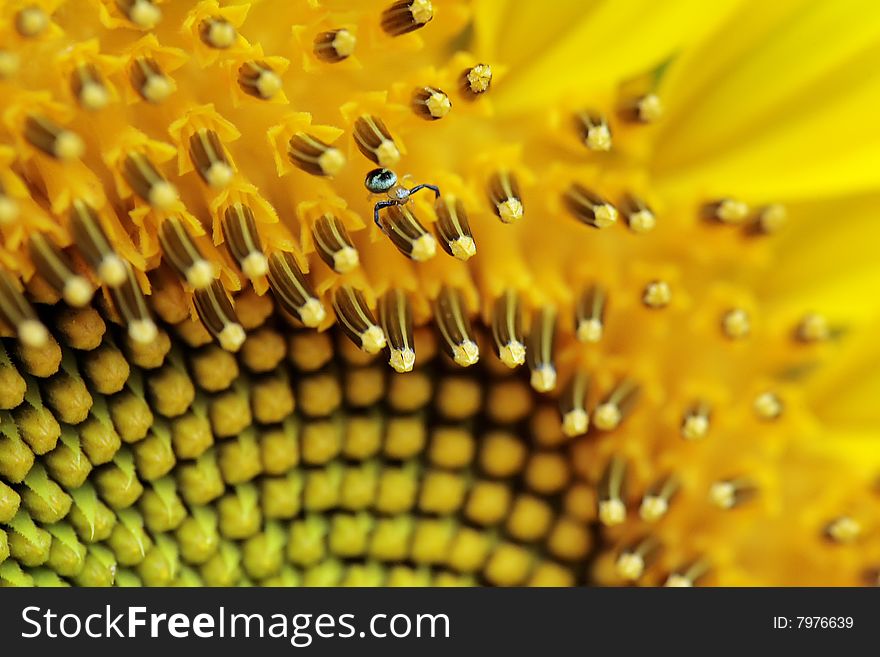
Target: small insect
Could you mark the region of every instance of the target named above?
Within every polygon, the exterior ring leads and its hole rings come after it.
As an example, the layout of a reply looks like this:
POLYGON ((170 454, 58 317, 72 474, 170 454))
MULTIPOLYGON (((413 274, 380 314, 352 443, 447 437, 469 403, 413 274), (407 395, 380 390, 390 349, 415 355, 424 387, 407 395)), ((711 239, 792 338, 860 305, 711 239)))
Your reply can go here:
POLYGON ((419 184, 409 189, 398 183, 398 178, 395 172, 385 168, 377 168, 367 173, 365 180, 365 186, 372 194, 387 194, 388 199, 379 201, 374 205, 374 221, 378 227, 386 232, 379 219, 379 211, 383 208, 396 205, 401 206, 407 204, 414 193, 425 188, 432 190, 436 198, 440 198, 440 191, 437 186, 429 184, 419 184))

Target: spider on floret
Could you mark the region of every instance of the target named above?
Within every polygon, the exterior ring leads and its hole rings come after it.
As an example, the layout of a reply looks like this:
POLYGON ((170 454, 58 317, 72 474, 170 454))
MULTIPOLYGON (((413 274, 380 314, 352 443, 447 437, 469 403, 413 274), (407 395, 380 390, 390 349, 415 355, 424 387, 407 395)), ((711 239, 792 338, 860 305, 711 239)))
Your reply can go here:
POLYGON ((385 232, 384 228, 379 219, 379 211, 383 208, 396 205, 401 206, 407 204, 414 193, 425 188, 432 190, 436 198, 440 198, 440 191, 437 186, 430 184, 419 184, 411 188, 407 188, 398 183, 398 178, 395 172, 385 168, 377 168, 367 173, 364 185, 373 194, 387 194, 388 199, 376 202, 374 209, 374 220, 377 226, 385 232))

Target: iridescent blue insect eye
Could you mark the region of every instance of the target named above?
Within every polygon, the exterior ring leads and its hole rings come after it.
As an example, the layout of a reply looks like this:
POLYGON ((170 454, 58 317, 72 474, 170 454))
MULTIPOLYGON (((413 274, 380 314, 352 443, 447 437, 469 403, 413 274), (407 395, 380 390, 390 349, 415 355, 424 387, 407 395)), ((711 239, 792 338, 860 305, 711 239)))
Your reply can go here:
POLYGON ((366 176, 365 181, 365 185, 368 190, 373 193, 385 193, 397 184, 397 175, 391 170, 384 168, 377 168, 369 172, 366 176))

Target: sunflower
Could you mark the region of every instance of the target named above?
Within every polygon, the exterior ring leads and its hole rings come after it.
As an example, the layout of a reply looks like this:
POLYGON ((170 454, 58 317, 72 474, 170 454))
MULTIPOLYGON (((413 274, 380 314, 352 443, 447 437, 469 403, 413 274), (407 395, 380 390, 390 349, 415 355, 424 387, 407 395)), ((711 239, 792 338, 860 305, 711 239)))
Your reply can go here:
POLYGON ((878 581, 880 558, 877 299, 876 214, 880 182, 880 143, 868 126, 879 95, 880 12, 869 2, 639 0, 539 3, 492 0, 259 0, 9 0, 0 16, 0 580, 13 585, 854 585, 878 581))

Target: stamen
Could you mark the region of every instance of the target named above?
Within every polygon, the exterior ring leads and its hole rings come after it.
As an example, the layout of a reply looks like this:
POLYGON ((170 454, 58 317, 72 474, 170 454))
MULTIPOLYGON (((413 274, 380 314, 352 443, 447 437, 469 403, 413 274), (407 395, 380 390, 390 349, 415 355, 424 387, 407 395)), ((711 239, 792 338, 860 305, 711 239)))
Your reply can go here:
POLYGON ((353 54, 356 44, 356 37, 349 30, 343 29, 338 29, 321 33, 315 37, 313 45, 313 52, 318 59, 328 63, 337 63, 346 59, 353 54))
POLYGON ((687 440, 699 440, 703 438, 707 435, 710 425, 711 408, 703 402, 697 402, 686 412, 682 420, 681 429, 681 436, 687 440))
POLYGON ((653 230, 656 224, 656 217, 648 206, 641 199, 629 194, 624 197, 621 207, 621 210, 628 226, 630 230, 636 233, 644 233, 653 230))
POLYGON ((668 577, 664 585, 666 587, 693 587, 700 578, 708 572, 709 564, 702 560, 698 560, 681 570, 671 573, 668 577))
POLYGON ((388 342, 390 354, 389 363, 394 370, 400 373, 409 372, 413 369, 415 361, 415 345, 413 331, 413 319, 409 300, 402 290, 393 287, 379 300, 379 309, 380 321, 388 342))
POLYGON ((642 300, 645 305, 650 308, 657 309, 663 308, 667 306, 671 300, 671 290, 669 284, 662 280, 658 280, 647 283, 643 291, 642 300))
POLYGON ((640 505, 640 517, 647 522, 655 522, 664 516, 667 512, 672 499, 678 490, 680 485, 677 479, 673 477, 669 477, 652 486, 645 494, 640 505))
POLYGON ((757 492, 755 487, 750 481, 743 479, 731 479, 715 482, 710 486, 709 497, 711 502, 720 509, 729 510, 753 497, 757 492))
POLYGON ((71 226, 73 237, 79 251, 98 276, 102 283, 110 287, 116 287, 124 283, 128 275, 125 263, 121 257, 114 252, 101 226, 95 210, 85 202, 80 199, 74 199, 70 213, 71 226))
POLYGON ((616 565, 616 569, 619 576, 630 581, 634 581, 640 578, 643 574, 653 556, 659 548, 659 542, 655 539, 651 537, 647 537, 635 546, 622 551, 617 560, 616 565))
POLYGON ((135 194, 155 208, 161 210, 169 210, 178 200, 178 192, 174 185, 164 178, 144 154, 137 152, 131 152, 125 158, 123 164, 123 175, 135 194))
POLYGON ((469 318, 466 312, 462 293, 457 289, 443 286, 435 302, 435 321, 442 338, 442 345, 449 356, 460 366, 467 367, 479 361, 479 348, 476 342, 469 318))
POLYGON ((235 27, 225 19, 221 17, 214 17, 203 20, 199 26, 199 34, 201 39, 207 46, 217 49, 227 49, 234 45, 237 37, 237 32, 235 27))
POLYGON ((174 83, 162 70, 157 62, 149 57, 139 57, 134 60, 130 70, 130 80, 135 91, 146 101, 155 104, 159 104, 170 96, 175 89, 174 83))
POLYGON ((27 301, 10 274, 0 269, 0 317, 4 322, 14 329, 20 342, 27 347, 40 348, 48 344, 50 335, 46 327, 38 318, 34 310, 27 301))
POLYGON ((5 225, 10 225, 18 218, 19 212, 18 204, 14 199, 7 195, 1 180, 0 183, 0 226, 5 225))
POLYGON ((171 218, 162 223, 159 233, 159 238, 165 259, 177 272, 185 280, 195 289, 204 289, 211 285, 215 278, 217 273, 213 264, 203 257, 186 229, 180 220, 171 218))
POLYGON ((308 327, 314 328, 323 322, 326 316, 326 311, 302 273, 293 255, 286 252, 275 252, 269 256, 268 276, 270 287, 276 299, 284 310, 308 327))
POLYGON ((208 129, 200 129, 190 137, 189 146, 190 159, 199 175, 207 184, 214 188, 223 188, 230 182, 234 174, 233 170, 227 158, 225 150, 216 132, 208 129))
POLYGON ((749 212, 749 208, 747 204, 741 201, 728 198, 706 204, 703 208, 702 213, 705 218, 727 224, 738 224, 743 222, 747 217, 749 212))
POLYGON ((88 279, 74 272, 70 262, 66 255, 43 235, 35 232, 30 238, 29 242, 31 258, 38 272, 52 288, 61 294, 67 304, 73 307, 82 307, 87 305, 91 300, 94 293, 94 289, 88 279))
POLYGON ((489 199, 496 215, 505 223, 512 223, 523 217, 524 209, 517 180, 512 173, 502 170, 492 175, 488 182, 489 199))
POLYGON ((399 36, 420 29, 433 19, 433 8, 430 0, 400 0, 383 11, 381 21, 382 29, 391 36, 399 36))
POLYGON ((158 328, 152 318, 140 287, 129 264, 123 260, 125 272, 125 278, 121 284, 110 288, 111 295, 118 312, 127 326, 128 334, 133 341, 140 344, 151 344, 158 334, 158 328))
POLYGON ((538 316, 533 322, 528 340, 527 355, 531 372, 530 382, 533 389, 539 392, 547 392, 555 388, 557 376, 554 360, 554 349, 556 322, 557 314, 555 308, 547 306, 541 309, 538 316))
POLYGON ((197 312, 206 329, 216 338, 223 349, 234 353, 240 349, 246 338, 246 332, 239 322, 231 302, 222 284, 217 280, 213 280, 209 286, 195 290, 193 301, 197 312))
POLYGON ((388 207, 381 219, 384 231, 400 252, 415 261, 422 262, 433 258, 436 253, 436 240, 423 226, 407 206, 399 205, 393 205, 388 207))
POLYGON ((759 209, 755 220, 753 226, 754 231, 764 234, 771 234, 776 232, 782 228, 787 221, 787 211, 784 205, 778 204, 770 204, 759 209))
POLYGON ((250 279, 255 279, 268 273, 268 261, 263 252, 260 238, 253 213, 249 206, 240 203, 236 203, 226 208, 222 223, 223 234, 229 251, 235 259, 244 274, 250 279))
POLYGON ((381 327, 377 325, 372 313, 367 304, 362 292, 349 286, 343 286, 337 289, 333 297, 333 307, 340 327, 349 339, 362 350, 369 354, 376 354, 386 346, 386 337, 381 327))
POLYGON ((25 139, 33 146, 51 157, 64 161, 68 161, 79 158, 83 155, 85 148, 83 141, 77 134, 58 125, 47 118, 39 115, 31 114, 26 119, 24 131, 25 139))
POLYGON ((562 432, 569 437, 573 437, 585 434, 589 427, 589 415, 587 409, 587 399, 590 381, 589 375, 584 370, 577 370, 567 384, 560 398, 560 412, 562 416, 562 432))
POLYGON ((744 309, 736 308, 725 313, 721 322, 723 332, 729 339, 741 339, 748 336, 750 332, 750 323, 748 314, 744 309))
POLYGON ((151 0, 116 0, 117 6, 124 15, 133 23, 137 26, 143 29, 152 29, 160 22, 162 15, 160 8, 151 0))
POLYGON ((435 211, 437 215, 437 221, 434 226, 437 237, 442 247, 447 253, 464 262, 476 254, 476 245, 472 235, 463 203, 457 198, 450 196, 437 199, 435 206, 435 211))
POLYGON ((587 343, 596 343, 602 338, 604 330, 604 319, 606 308, 606 295, 604 289, 597 285, 593 285, 586 289, 579 298, 576 307, 576 336, 579 341, 587 343))
POLYGON ((626 472, 626 464, 624 460, 615 456, 609 462, 598 485, 598 515, 601 522, 606 526, 612 526, 622 524, 626 517, 626 506, 623 498, 626 472))
POLYGON ((810 313, 805 315, 798 325, 796 331, 796 335, 799 340, 809 343, 814 342, 820 342, 828 340, 833 333, 826 317, 816 313, 810 313))
POLYGON ((84 63, 77 66, 71 75, 71 89, 79 104, 86 110, 93 111, 101 109, 107 105, 110 99, 110 94, 101 74, 93 64, 84 63))
POLYGON ((565 193, 563 199, 566 205, 579 221, 595 228, 605 228, 615 223, 618 215, 616 208, 601 197, 577 183, 573 183, 565 193))
POLYGON ((499 359, 509 368, 517 367, 525 362, 526 350, 523 334, 522 322, 521 301, 518 294, 513 289, 508 289, 496 300, 492 320, 492 330, 499 359))
POLYGON ((610 150, 612 145, 612 138, 610 129, 605 118, 599 114, 591 111, 577 113, 576 118, 577 126, 580 133, 581 137, 588 149, 595 151, 605 152, 610 150))
POLYGON ((39 5, 32 5, 23 8, 16 13, 14 21, 16 30, 22 37, 29 38, 33 38, 42 34, 49 27, 49 18, 44 10, 39 5))
POLYGON ((339 173, 346 163, 345 157, 340 150, 314 137, 302 132, 298 132, 290 139, 288 147, 288 155, 291 162, 296 166, 310 174, 318 176, 333 176, 339 173))
POLYGON ((663 113, 663 104, 659 97, 653 93, 650 93, 625 101, 620 108, 619 113, 620 117, 626 121, 633 123, 651 123, 655 122, 661 118, 663 113))
POLYGON ((346 273, 357 267, 359 263, 359 255, 344 226, 340 220, 331 214, 324 214, 313 224, 312 233, 317 252, 324 262, 338 273, 346 273))
POLYGON ((473 100, 490 89, 492 78, 492 71, 490 65, 481 63, 474 66, 463 71, 460 77, 459 86, 463 96, 468 99, 473 100))
POLYGON ((594 425, 599 429, 605 431, 610 431, 618 427, 621 422, 631 411, 639 395, 639 385, 631 379, 624 379, 617 386, 595 409, 592 416, 594 425))
POLYGON ((357 147, 365 157, 385 168, 392 168, 399 162, 401 154, 390 133, 380 118, 369 115, 362 115, 355 121, 353 135, 357 147))
POLYGON ((860 523, 850 516, 841 516, 829 522, 825 529, 825 535, 831 540, 838 543, 853 543, 862 535, 862 527, 860 523))
POLYGON ((281 91, 283 84, 279 76, 267 62, 254 60, 243 63, 238 70, 238 83, 241 90, 245 93, 253 97, 264 100, 269 100, 281 91))
POLYGON ((784 407, 782 402, 776 394, 768 391, 760 394, 756 397, 753 403, 754 410, 758 417, 763 420, 775 420, 782 414, 784 407))
POLYGON ((413 92, 412 103, 412 108, 417 115, 427 120, 435 120, 443 118, 448 114, 452 107, 451 101, 446 93, 439 89, 427 86, 418 88, 413 92))

